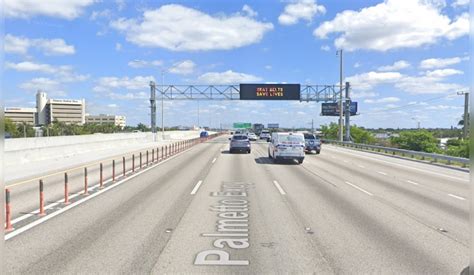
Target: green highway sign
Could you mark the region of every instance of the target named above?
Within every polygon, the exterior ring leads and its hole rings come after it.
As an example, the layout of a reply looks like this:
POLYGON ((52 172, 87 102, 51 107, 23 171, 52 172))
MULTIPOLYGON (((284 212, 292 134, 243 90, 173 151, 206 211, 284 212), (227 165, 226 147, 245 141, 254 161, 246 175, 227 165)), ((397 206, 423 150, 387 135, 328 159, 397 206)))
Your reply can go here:
POLYGON ((243 123, 239 122, 237 123, 233 123, 233 128, 238 129, 246 129, 251 128, 251 123, 243 123))

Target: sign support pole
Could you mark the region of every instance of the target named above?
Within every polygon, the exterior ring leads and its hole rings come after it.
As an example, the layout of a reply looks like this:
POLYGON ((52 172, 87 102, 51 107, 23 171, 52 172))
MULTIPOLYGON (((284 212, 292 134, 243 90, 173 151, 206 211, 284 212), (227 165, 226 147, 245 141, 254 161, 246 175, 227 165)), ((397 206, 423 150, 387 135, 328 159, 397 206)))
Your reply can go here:
POLYGON ((349 142, 350 140, 351 142, 350 131, 350 118, 351 112, 350 107, 351 103, 350 96, 350 84, 351 83, 347 82, 345 84, 345 96, 346 100, 345 105, 345 128, 346 126, 345 135, 345 141, 349 142))

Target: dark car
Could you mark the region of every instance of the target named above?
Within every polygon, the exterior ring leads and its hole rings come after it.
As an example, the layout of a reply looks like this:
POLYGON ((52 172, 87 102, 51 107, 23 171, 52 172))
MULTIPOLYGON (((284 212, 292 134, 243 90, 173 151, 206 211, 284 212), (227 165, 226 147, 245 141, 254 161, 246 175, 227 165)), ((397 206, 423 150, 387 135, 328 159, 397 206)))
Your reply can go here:
POLYGON ((306 133, 304 134, 305 144, 305 152, 311 153, 316 152, 314 153, 319 154, 321 150, 321 142, 314 134, 306 133))
POLYGON ((247 135, 242 134, 238 134, 240 135, 235 135, 231 138, 229 138, 230 142, 229 153, 232 153, 240 151, 241 152, 245 152, 250 153, 251 151, 251 147, 249 137, 248 139, 247 135))
POLYGON ((200 138, 205 138, 209 136, 208 132, 206 131, 202 131, 200 134, 200 138))

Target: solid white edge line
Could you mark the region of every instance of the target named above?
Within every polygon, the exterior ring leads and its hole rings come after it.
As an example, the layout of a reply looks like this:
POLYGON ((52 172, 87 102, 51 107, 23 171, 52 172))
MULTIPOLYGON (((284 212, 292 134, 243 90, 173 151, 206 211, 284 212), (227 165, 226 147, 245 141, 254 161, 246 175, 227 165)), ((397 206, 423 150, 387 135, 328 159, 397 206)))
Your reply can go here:
POLYGON ((385 175, 386 177, 387 173, 380 171, 378 171, 376 172, 382 175, 385 175))
POLYGON ((212 164, 214 164, 216 162, 217 158, 215 158, 212 160, 212 164))
POLYGON ((26 225, 15 230, 10 233, 4 235, 4 241, 8 240, 48 220, 87 201, 95 197, 128 181, 129 180, 134 178, 149 170, 169 161, 175 158, 183 153, 189 151, 194 147, 191 147, 186 150, 179 153, 159 162, 154 165, 147 167, 142 170, 137 171, 132 175, 119 181, 114 184, 107 187, 82 199, 70 204, 67 206, 59 210, 45 216, 33 222, 26 225))
POLYGON ((286 195, 286 193, 282 188, 279 183, 275 180, 273 182, 276 187, 280 193, 282 195, 286 195))
MULTIPOLYGON (((465 179, 453 176, 447 175, 444 174, 422 169, 408 166, 394 162, 386 161, 381 159, 370 157, 360 154, 355 154, 347 151, 351 149, 340 150, 343 148, 331 148, 331 146, 327 146, 330 147, 326 149, 331 150, 332 150, 341 152, 358 157, 369 159, 377 161, 386 163, 391 165, 395 165, 410 169, 432 174, 441 176, 461 181, 468 182, 469 182, 469 179, 465 179)), ((352 150, 352 152, 356 151, 358 150, 352 150)), ((357 151, 359 152, 363 152, 365 151, 357 151)), ((371 152, 366 152, 367 153, 371 154, 369 153, 371 152)), ((450 168, 445 168, 448 169, 450 168)))
POLYGON ((465 198, 458 196, 457 196, 453 194, 448 194, 448 196, 450 196, 459 200, 467 200, 465 198))
POLYGON ((201 185, 202 184, 202 180, 199 180, 196 184, 194 188, 193 189, 190 194, 192 195, 196 194, 196 193, 201 185))
POLYGON ((363 189, 358 186, 347 181, 345 181, 345 183, 357 189, 362 192, 366 193, 368 195, 373 196, 373 194, 363 189))
POLYGON ((419 183, 409 180, 407 180, 407 182, 412 184, 415 185, 421 185, 419 183))
POLYGON ((363 168, 364 168, 366 167, 362 165, 358 165, 358 167, 363 168))

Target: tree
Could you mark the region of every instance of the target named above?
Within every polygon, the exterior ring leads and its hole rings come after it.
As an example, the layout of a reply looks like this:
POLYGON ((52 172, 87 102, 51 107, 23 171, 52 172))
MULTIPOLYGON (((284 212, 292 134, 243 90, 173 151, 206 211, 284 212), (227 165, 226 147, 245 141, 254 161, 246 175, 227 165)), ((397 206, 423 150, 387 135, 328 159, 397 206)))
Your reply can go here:
POLYGON ((400 132, 399 137, 391 137, 390 141, 393 146, 403 149, 417 151, 421 151, 431 153, 436 153, 440 152, 438 145, 438 140, 429 132, 425 130, 418 130, 416 131, 404 131, 400 132))
POLYGON ((32 125, 26 123, 16 124, 17 128, 18 136, 16 137, 34 137, 35 135, 35 130, 32 125), (26 131, 26 135, 25 133, 26 131))
POLYGON ((5 127, 4 125, 5 134, 7 134, 7 133, 11 135, 11 137, 16 137, 19 135, 18 130, 15 124, 11 119, 5 117, 4 122, 5 127))
POLYGON ((149 128, 145 125, 141 123, 139 123, 136 128, 138 130, 142 132, 146 132, 150 131, 150 128, 149 128))
MULTIPOLYGON (((351 137, 353 142, 358 143, 371 144, 375 143, 375 139, 373 135, 362 127, 358 127, 357 125, 353 125, 352 127, 351 125, 351 137)), ((330 123, 327 127, 327 125, 321 125, 321 130, 325 139, 337 139, 338 137, 339 128, 338 124, 334 123, 330 123)))

